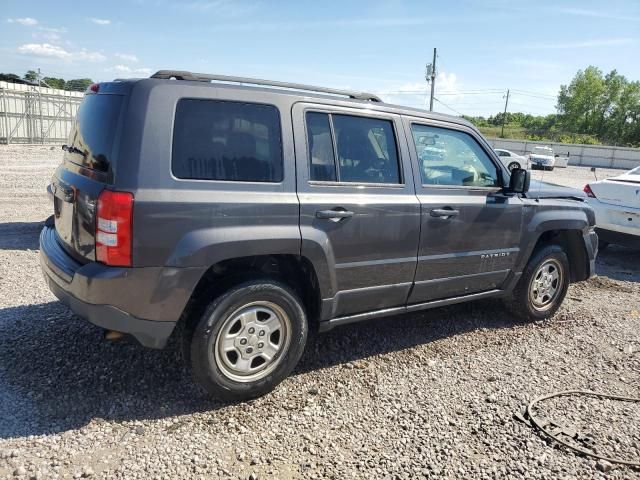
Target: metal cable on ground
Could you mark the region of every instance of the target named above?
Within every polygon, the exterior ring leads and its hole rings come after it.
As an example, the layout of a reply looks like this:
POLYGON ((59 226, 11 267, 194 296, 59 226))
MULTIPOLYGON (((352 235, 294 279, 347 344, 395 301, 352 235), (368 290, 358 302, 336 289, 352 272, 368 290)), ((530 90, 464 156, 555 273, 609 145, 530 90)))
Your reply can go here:
POLYGON ((569 443, 559 438, 559 434, 553 434, 544 427, 551 424, 562 427, 551 422, 544 422, 533 415, 533 410, 536 405, 541 402, 553 398, 564 396, 581 395, 604 399, 640 403, 640 398, 628 397, 615 395, 603 394, 595 392, 582 390, 568 390, 553 393, 536 398, 528 404, 526 408, 524 421, 528 420, 530 424, 548 436, 552 438, 566 447, 585 455, 612 463, 620 464, 635 467, 640 467, 640 461, 634 461, 623 459, 613 458, 598 454, 589 450, 569 443))

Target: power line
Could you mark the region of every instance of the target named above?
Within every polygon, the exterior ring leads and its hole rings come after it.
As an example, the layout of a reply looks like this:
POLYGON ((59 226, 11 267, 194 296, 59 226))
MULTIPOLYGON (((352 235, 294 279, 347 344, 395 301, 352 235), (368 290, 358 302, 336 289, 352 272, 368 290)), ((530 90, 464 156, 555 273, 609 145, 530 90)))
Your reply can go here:
POLYGON ((537 96, 543 98, 553 98, 553 99, 557 98, 556 96, 540 92, 528 91, 529 90, 512 89, 512 91, 518 92, 521 94, 529 96, 537 96))
POLYGON ((464 116, 464 114, 455 109, 438 99, 439 98, 434 97, 434 100, 441 104, 450 110, 456 113, 461 116, 464 116))

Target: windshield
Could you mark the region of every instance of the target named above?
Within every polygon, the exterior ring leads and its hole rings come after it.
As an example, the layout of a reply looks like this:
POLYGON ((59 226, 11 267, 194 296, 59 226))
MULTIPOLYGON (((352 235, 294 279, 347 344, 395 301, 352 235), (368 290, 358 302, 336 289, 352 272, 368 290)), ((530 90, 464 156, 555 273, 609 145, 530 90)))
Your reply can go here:
POLYGON ((535 147, 531 150, 534 154, 545 155, 553 155, 553 151, 551 148, 547 147, 535 147))
POLYGON ((637 167, 629 171, 628 174, 633 175, 640 175, 640 166, 637 167))

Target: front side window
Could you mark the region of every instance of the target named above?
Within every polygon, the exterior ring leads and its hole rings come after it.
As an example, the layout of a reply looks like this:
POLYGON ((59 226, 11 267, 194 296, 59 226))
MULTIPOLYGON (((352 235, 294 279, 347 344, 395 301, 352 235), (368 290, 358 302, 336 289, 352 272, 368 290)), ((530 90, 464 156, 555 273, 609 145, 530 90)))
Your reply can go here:
POLYGON ((443 185, 473 187, 499 187, 497 169, 489 157, 472 136, 464 132, 444 128, 412 124, 412 132, 418 156, 421 177, 423 185, 443 185))
POLYGON ((177 105, 173 137, 172 160, 172 171, 177 178, 192 179, 267 182, 280 182, 283 178, 283 158, 279 112, 275 106, 249 103, 196 99, 181 99, 177 105))
POLYGON ((398 153, 392 121, 348 115, 308 112, 306 116, 308 145, 310 162, 310 180, 364 183, 397 184, 401 182, 398 160, 398 153))

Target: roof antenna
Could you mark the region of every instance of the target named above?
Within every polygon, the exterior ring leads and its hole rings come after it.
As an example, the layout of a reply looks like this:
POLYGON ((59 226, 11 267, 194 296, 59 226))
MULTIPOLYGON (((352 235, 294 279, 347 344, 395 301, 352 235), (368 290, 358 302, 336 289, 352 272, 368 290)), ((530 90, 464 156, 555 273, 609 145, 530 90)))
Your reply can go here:
POLYGON ((594 167, 593 165, 590 169, 591 173, 592 171, 596 180, 597 181, 598 181, 596 169, 595 165, 594 167))

